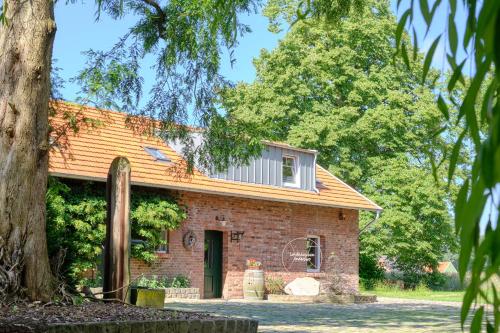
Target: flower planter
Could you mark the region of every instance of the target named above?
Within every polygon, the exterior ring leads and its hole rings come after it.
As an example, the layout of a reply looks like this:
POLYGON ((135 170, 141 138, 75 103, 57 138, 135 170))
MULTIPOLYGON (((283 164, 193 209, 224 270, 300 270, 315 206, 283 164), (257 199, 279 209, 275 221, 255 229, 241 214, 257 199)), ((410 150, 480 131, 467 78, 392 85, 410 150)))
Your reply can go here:
POLYGON ((244 275, 243 288, 244 298, 250 300, 263 300, 265 291, 264 280, 264 273, 262 270, 250 269, 246 269, 244 275))
POLYGON ((146 307, 163 308, 165 300, 165 289, 152 289, 141 287, 132 287, 130 291, 131 291, 131 295, 130 299, 131 303, 137 306, 146 307))

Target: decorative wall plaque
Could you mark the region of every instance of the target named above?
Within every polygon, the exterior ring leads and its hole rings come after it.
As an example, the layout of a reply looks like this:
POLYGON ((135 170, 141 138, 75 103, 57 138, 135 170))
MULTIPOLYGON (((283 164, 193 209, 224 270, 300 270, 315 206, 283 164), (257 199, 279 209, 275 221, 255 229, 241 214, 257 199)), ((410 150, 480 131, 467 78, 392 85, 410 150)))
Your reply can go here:
POLYGON ((196 244, 197 240, 197 238, 194 232, 193 231, 189 231, 185 233, 183 237, 183 245, 186 249, 191 250, 193 249, 196 244))

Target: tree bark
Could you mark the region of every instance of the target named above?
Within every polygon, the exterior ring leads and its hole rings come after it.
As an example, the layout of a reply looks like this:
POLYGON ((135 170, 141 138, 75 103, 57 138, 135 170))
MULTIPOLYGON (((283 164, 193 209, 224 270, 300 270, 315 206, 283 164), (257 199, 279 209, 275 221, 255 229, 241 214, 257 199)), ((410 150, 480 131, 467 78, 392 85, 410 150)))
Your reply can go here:
POLYGON ((53 283, 47 251, 45 219, 45 199, 48 171, 48 114, 50 91, 50 70, 53 44, 56 28, 54 17, 54 0, 3 0, 7 21, 5 25, 0 25, 0 274, 0 291, 18 296, 22 293, 32 300, 48 301, 52 295, 53 283), (21 262, 21 266, 15 266, 15 262, 21 262))

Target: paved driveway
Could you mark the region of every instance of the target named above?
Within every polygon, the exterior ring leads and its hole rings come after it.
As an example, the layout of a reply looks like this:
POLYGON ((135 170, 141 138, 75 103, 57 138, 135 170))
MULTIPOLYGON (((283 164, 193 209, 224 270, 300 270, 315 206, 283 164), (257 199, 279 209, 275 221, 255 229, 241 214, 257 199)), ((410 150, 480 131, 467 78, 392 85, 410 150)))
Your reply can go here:
POLYGON ((424 332, 461 332, 459 325, 459 317, 460 303, 446 302, 435 302, 381 298, 377 303, 358 305, 307 304, 290 303, 250 302, 239 300, 223 301, 219 300, 215 301, 204 300, 200 301, 181 301, 168 303, 166 307, 181 310, 206 311, 214 314, 257 319, 259 323, 259 332, 292 332, 296 333, 309 332, 314 333, 337 332, 405 332, 417 333, 424 332))

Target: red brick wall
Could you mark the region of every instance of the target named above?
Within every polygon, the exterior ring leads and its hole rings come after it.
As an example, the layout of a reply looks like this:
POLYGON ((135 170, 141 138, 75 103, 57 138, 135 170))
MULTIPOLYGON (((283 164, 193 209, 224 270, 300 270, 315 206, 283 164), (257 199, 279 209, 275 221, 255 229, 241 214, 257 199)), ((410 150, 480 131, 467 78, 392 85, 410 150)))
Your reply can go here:
POLYGON ((218 230, 223 232, 223 298, 238 298, 243 296, 242 284, 246 258, 255 258, 262 261, 266 276, 280 275, 287 283, 297 277, 310 276, 320 279, 325 277, 325 271, 329 271, 330 262, 326 259, 333 252, 336 256, 336 270, 341 273, 351 289, 358 290, 358 212, 354 210, 343 210, 345 216, 344 220, 339 220, 339 210, 334 208, 274 202, 187 192, 180 192, 179 196, 182 203, 188 207, 188 218, 179 230, 170 232, 169 254, 163 254, 152 266, 135 260, 132 264, 132 277, 142 274, 172 275, 181 274, 190 277, 193 287, 200 288, 201 295, 203 295, 204 230, 218 230), (305 237, 309 235, 321 236, 323 260, 320 273, 308 273, 304 270, 288 272, 282 266, 282 251, 288 242, 299 237, 305 237), (186 250, 182 243, 182 237, 189 229, 197 235, 197 244, 193 250, 186 250), (230 241, 230 231, 245 231, 242 240, 238 243, 230 241), (216 216, 224 215, 226 221, 225 225, 216 221, 216 216))

